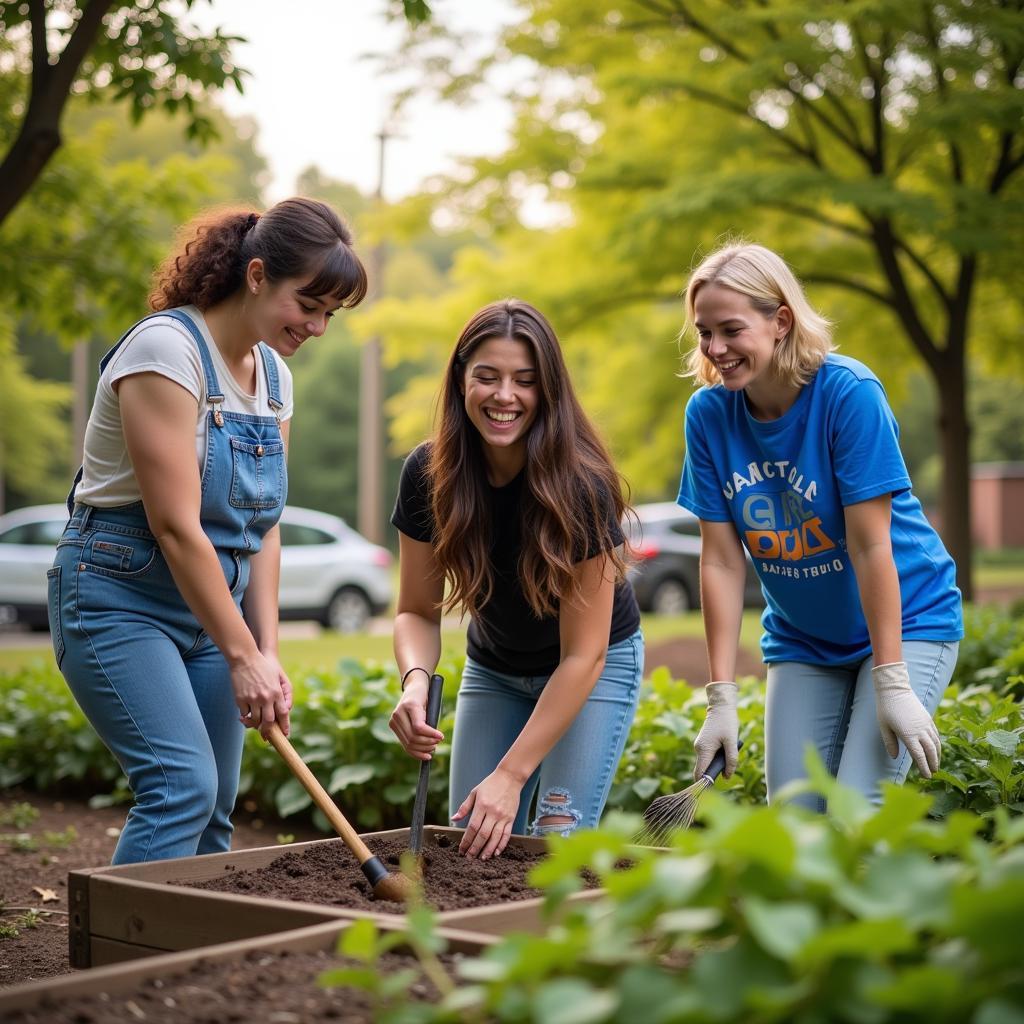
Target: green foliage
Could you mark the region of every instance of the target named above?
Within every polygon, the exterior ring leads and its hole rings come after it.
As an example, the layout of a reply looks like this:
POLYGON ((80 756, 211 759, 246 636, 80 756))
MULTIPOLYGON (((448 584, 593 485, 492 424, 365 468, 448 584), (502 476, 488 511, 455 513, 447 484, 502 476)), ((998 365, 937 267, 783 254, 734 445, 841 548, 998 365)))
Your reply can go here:
MULTIPOLYGON (((747 807, 713 794, 705 806, 702 828, 680 833, 667 854, 629 844, 637 820, 626 815, 600 830, 551 841, 551 857, 532 872, 531 881, 554 893, 575 889, 580 866, 587 866, 600 877, 606 897, 573 910, 541 936, 513 934, 458 968, 460 984, 433 1007, 416 1006, 413 1019, 433 1024, 487 1020, 499 1024, 654 1024, 871 1022, 875 1024, 953 1024, 963 1021, 1018 1020, 1024 1004, 1024 974, 1019 955, 1019 919, 1024 910, 1024 831, 1003 812, 991 844, 978 839, 979 819, 962 811, 939 822, 927 819, 930 799, 907 788, 888 787, 882 807, 874 808, 830 779, 819 763, 811 772, 830 805, 844 810, 833 817, 815 816, 793 806, 747 807)), ((357 943, 366 962, 377 956, 378 937, 364 924, 357 943)), ((412 1008, 391 996, 384 1021, 412 1008)), ((364 987, 372 991, 379 981, 367 970, 364 987)))
MULTIPOLYGON (((656 797, 678 791, 692 782, 695 759, 692 742, 703 723, 707 704, 702 690, 694 691, 686 682, 672 679, 666 669, 660 667, 646 681, 610 796, 609 806, 625 811, 641 812, 656 797)), ((736 771, 731 779, 719 779, 717 788, 747 802, 762 803, 766 798, 764 779, 763 684, 748 679, 742 687, 739 701, 740 731, 744 744, 736 771)))
POLYGON ((65 416, 71 400, 70 387, 60 382, 35 379, 27 370, 25 357, 17 350, 13 319, 0 312, 0 389, 5 397, 0 406, 0 487, 6 485, 23 493, 33 493, 46 498, 55 496, 46 492, 46 482, 59 474, 67 477, 68 441, 65 416))
MULTIPOLYGON (((406 756, 387 725, 400 686, 393 666, 344 660, 336 672, 294 672, 295 698, 291 742, 352 821, 364 829, 407 826, 420 764, 406 756)), ((944 742, 942 768, 931 781, 922 780, 913 768, 907 784, 934 796, 933 815, 946 817, 955 810, 977 811, 993 829, 1000 805, 1024 811, 1024 711, 1010 691, 1024 688, 1024 680, 992 678, 984 666, 970 671, 986 680, 950 686, 936 717, 944 742)), ((74 787, 94 793, 94 806, 127 800, 130 794, 119 768, 87 723, 56 670, 38 665, 0 677, 0 786, 29 785, 40 790, 74 787)), ((694 763, 692 743, 707 712, 703 694, 659 669, 647 680, 608 801, 611 809, 640 813, 655 797, 679 791, 691 782, 694 763)), ((270 746, 250 730, 243 752, 240 795, 283 817, 311 811, 311 799, 270 746)), ((764 693, 761 681, 743 680, 739 700, 740 734, 745 743, 734 776, 715 785, 734 802, 764 804, 764 693)), ((999 664, 1010 663, 1020 651, 1006 651, 1006 636, 988 611, 970 614, 970 634, 979 638, 979 648, 967 646, 968 658, 979 658, 981 648, 999 664)), ((446 821, 449 743, 439 745, 432 766, 427 812, 428 821, 446 821)), ((441 728, 450 737, 462 659, 454 658, 438 667, 447 680, 441 728)), ((317 811, 312 818, 324 832, 330 828, 317 811)))
POLYGON ((1024 811, 1024 712, 1019 700, 993 692, 993 688, 983 684, 958 691, 951 687, 937 712, 936 721, 943 743, 941 768, 930 780, 918 779, 917 784, 922 791, 936 795, 932 813, 943 816, 957 809, 968 809, 990 818, 1002 807, 1018 813, 1024 811))
MULTIPOLYGON (((383 303, 359 317, 368 332, 381 332, 395 352, 429 351, 436 363, 391 404, 392 434, 406 444, 423 435, 441 359, 462 324, 480 304, 506 294, 526 296, 550 315, 584 404, 607 433, 618 464, 640 500, 665 497, 677 480, 682 451, 682 411, 691 388, 675 378, 682 313, 679 295, 688 270, 705 252, 731 237, 744 236, 779 249, 808 284, 812 302, 836 322, 840 350, 872 363, 894 392, 914 365, 932 374, 946 423, 954 424, 964 352, 991 368, 1001 382, 1020 373, 1021 262, 1016 256, 1024 225, 1020 5, 883 0, 871 3, 707 0, 701 4, 636 0, 522 0, 517 21, 487 54, 467 68, 467 48, 434 32, 412 32, 404 62, 417 64, 442 97, 463 98, 490 69, 532 61, 529 89, 516 82, 507 91, 516 116, 505 153, 464 163, 456 174, 410 202, 417 211, 431 201, 446 220, 479 235, 457 253, 445 294, 383 303), (539 230, 524 226, 538 204, 550 220, 539 230)), ((951 426, 943 459, 931 479, 956 465, 966 475, 966 431, 951 426)), ((954 541, 962 509, 943 510, 954 541)), ((970 552, 953 551, 967 566, 970 552)))
POLYGON ((1024 617, 996 606, 966 606, 964 613, 964 637, 960 644, 956 668, 952 680, 953 686, 966 687, 981 683, 992 685, 996 691, 1014 693, 1019 697, 1024 695, 1024 685, 1019 678, 1024 672, 1024 617))
POLYGON ((25 784, 41 791, 76 785, 94 792, 113 792, 125 800, 129 792, 119 766, 88 723, 54 666, 36 664, 4 678, 1 683, 4 697, 0 711, 0 789, 25 784))
POLYGON ((0 826, 10 825, 18 829, 24 829, 38 818, 39 810, 27 802, 17 802, 0 812, 0 826))
MULTIPOLYGON (((419 772, 419 762, 408 757, 387 725, 400 689, 396 668, 344 660, 335 674, 310 673, 292 677, 295 694, 290 741, 352 822, 365 830, 407 826, 419 772)), ((253 730, 246 736, 240 792, 283 817, 310 809, 312 801, 282 760, 253 730)), ((449 743, 443 742, 435 753, 428 797, 428 821, 447 820, 447 786, 449 743)), ((461 673, 461 659, 437 667, 446 681, 440 728, 450 737, 454 716, 454 699, 461 673)), ((314 819, 323 830, 330 830, 317 811, 314 819)))
MULTIPOLYGON (((86 40, 85 58, 76 72, 67 76, 64 91, 99 101, 126 103, 134 123, 156 108, 187 114, 186 130, 190 138, 210 139, 215 130, 204 106, 205 97, 230 84, 241 90, 245 71, 234 64, 229 51, 242 38, 223 34, 219 28, 204 36, 182 16, 181 5, 162 0, 142 4, 113 4, 94 40, 86 40)), ((34 55, 44 71, 35 70, 34 85, 38 90, 47 86, 42 77, 51 77, 60 61, 75 49, 68 45, 79 30, 85 5, 79 2, 50 2, 43 5, 6 3, 0 13, 0 29, 12 62, 25 77, 26 89, 34 55), (51 56, 33 53, 32 24, 42 10, 46 28, 39 27, 51 56)), ((187 0, 186 9, 196 1, 187 0)))

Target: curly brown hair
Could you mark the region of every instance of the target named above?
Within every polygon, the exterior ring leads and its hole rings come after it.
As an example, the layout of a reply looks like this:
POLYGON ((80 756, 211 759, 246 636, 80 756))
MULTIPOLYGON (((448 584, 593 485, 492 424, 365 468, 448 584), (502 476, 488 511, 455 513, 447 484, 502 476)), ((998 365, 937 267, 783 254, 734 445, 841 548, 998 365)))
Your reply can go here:
POLYGON ((282 201, 262 215, 246 207, 220 208, 205 211, 180 230, 175 250, 156 271, 148 303, 155 312, 192 303, 204 311, 229 297, 242 286, 250 260, 260 258, 269 281, 310 276, 314 278, 299 291, 312 298, 331 294, 345 308, 355 307, 367 293, 367 274, 352 246, 352 235, 346 224, 331 207, 317 200, 297 197, 282 201))
POLYGON ((580 584, 575 570, 578 563, 597 550, 607 557, 618 582, 626 575, 628 550, 616 544, 619 522, 633 514, 624 498, 622 484, 605 446, 577 400, 555 333, 547 320, 532 304, 509 298, 484 307, 466 324, 451 355, 442 389, 438 426, 431 444, 427 466, 434 523, 433 551, 449 586, 444 609, 463 608, 474 615, 488 602, 494 584, 489 555, 491 518, 482 440, 465 410, 461 384, 473 352, 489 339, 508 338, 524 343, 534 355, 539 400, 538 415, 527 436, 525 483, 520 507, 522 548, 518 563, 518 576, 527 601, 537 617, 555 615, 560 601, 578 597, 580 584))

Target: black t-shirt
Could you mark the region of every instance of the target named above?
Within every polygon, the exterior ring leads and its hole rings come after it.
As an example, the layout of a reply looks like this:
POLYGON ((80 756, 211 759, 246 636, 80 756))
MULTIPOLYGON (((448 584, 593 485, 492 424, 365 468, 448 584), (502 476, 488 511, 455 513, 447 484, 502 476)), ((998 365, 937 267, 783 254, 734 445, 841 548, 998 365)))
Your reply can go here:
MULTIPOLYGON (((522 472, 513 481, 502 487, 487 487, 491 498, 491 561, 493 585, 490 599, 470 622, 467 639, 468 655, 486 667, 511 675, 533 676, 551 674, 561 661, 558 614, 539 619, 526 601, 518 576, 517 567, 521 550, 519 506, 525 479, 522 472)), ((434 523, 426 468, 428 447, 425 443, 409 454, 403 469, 391 523, 404 534, 417 541, 432 542, 434 523)), ((609 635, 609 645, 630 637, 640 626, 639 610, 630 584, 626 580, 616 586, 609 635)), ((618 523, 613 523, 613 539, 618 546, 624 539, 618 523)), ((586 557, 594 557, 600 552, 594 548, 586 557)))

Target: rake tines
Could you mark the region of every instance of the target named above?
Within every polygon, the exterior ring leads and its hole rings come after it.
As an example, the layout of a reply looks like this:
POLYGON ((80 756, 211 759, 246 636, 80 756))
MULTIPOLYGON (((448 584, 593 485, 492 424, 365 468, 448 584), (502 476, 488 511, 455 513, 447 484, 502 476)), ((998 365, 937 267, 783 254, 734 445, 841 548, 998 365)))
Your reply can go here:
POLYGON ((704 775, 698 781, 680 792, 660 797, 653 801, 644 812, 644 826, 634 837, 634 841, 641 845, 665 845, 676 830, 691 827, 701 794, 712 785, 713 780, 704 775))
MULTIPOLYGON (((692 824, 699 800, 704 791, 712 786, 725 767, 725 751, 721 747, 715 754, 706 771, 697 781, 682 791, 655 799, 644 812, 645 825, 634 837, 634 842, 641 845, 663 845, 676 830, 688 828, 692 824)), ((743 747, 743 740, 737 740, 737 751, 743 747)))

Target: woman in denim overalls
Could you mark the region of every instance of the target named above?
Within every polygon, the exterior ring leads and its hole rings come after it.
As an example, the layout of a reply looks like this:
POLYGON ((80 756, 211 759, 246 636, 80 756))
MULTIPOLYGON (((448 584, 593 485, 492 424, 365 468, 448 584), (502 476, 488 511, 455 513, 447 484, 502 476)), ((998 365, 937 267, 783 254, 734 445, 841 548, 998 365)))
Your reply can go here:
POLYGON ((287 732, 292 688, 276 657, 280 541, 277 524, 287 493, 286 455, 290 409, 290 377, 278 357, 292 355, 309 336, 321 336, 336 308, 355 306, 365 295, 366 278, 345 225, 329 207, 311 200, 291 198, 260 216, 245 210, 204 215, 184 233, 187 243, 158 273, 150 304, 156 312, 130 329, 105 357, 86 437, 84 461, 68 499, 70 517, 48 577, 51 629, 56 660, 79 704, 128 777, 135 799, 115 852, 114 864, 161 859, 228 850, 245 727, 265 728, 275 721, 287 732))

